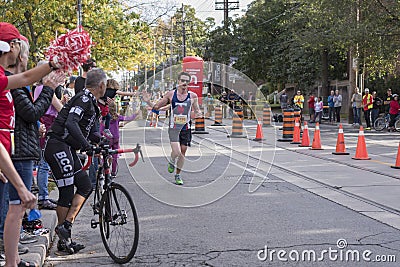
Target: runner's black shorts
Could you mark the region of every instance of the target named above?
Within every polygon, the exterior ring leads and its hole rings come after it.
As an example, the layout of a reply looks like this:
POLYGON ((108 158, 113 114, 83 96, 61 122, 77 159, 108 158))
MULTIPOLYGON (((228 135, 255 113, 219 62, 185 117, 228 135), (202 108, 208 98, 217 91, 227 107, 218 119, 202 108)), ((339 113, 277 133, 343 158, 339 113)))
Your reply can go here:
POLYGON ((175 129, 173 128, 169 128, 168 131, 170 142, 178 142, 182 145, 186 146, 190 146, 191 141, 192 137, 191 131, 190 129, 186 130, 175 129))

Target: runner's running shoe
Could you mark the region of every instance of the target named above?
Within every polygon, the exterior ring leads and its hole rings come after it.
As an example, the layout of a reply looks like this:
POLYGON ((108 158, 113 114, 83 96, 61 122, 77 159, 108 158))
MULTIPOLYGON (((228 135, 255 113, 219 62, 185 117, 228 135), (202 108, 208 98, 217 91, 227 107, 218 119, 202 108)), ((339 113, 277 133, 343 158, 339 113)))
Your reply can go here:
POLYGON ((183 181, 178 173, 177 175, 176 173, 175 178, 175 183, 178 185, 183 185, 183 181))
POLYGON ((168 162, 168 171, 169 173, 173 173, 175 169, 175 166, 170 162, 168 162))

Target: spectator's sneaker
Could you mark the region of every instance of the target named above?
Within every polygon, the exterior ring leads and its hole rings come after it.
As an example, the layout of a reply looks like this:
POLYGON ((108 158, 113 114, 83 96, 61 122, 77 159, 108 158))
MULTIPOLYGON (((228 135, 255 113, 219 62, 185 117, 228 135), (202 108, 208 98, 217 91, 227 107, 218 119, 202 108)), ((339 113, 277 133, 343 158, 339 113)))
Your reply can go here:
POLYGON ((28 253, 29 252, 29 248, 26 246, 25 246, 20 243, 18 243, 18 253, 19 255, 28 253))
POLYGON ((28 221, 27 218, 24 218, 22 222, 23 229, 28 232, 32 232, 38 229, 44 228, 43 227, 42 223, 40 219, 37 219, 32 221, 28 221))
POLYGON ((113 138, 113 136, 109 129, 104 129, 103 133, 105 137, 109 138, 109 139, 113 138))
POLYGON ((178 185, 183 185, 183 182, 179 174, 176 174, 175 177, 175 183, 178 185))
POLYGON ((57 207, 58 206, 49 200, 47 199, 45 200, 39 201, 38 204, 39 209, 55 210, 57 207))
MULTIPOLYGON (((18 244, 18 253, 19 255, 28 253, 29 252, 29 248, 19 243, 18 244)), ((3 239, 0 239, 0 250, 3 254, 4 252, 4 244, 3 239)))
POLYGON ((369 127, 367 127, 363 130, 371 130, 371 128, 369 127))
POLYGON ((38 238, 35 236, 25 231, 23 231, 20 235, 20 241, 18 241, 22 244, 28 244, 33 243, 38 241, 38 238))
POLYGON ((171 162, 168 162, 168 171, 169 173, 173 173, 175 169, 174 163, 173 165, 171 162))

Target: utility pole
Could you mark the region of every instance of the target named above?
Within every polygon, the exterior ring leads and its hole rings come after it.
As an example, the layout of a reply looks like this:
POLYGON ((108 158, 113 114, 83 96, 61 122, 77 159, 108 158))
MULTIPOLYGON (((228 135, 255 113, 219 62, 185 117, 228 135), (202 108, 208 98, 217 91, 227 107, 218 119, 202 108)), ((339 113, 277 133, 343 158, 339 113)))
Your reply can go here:
POLYGON ((224 12, 224 25, 227 30, 228 27, 229 10, 235 10, 239 9, 239 0, 216 0, 215 3, 215 10, 223 10, 224 12))
POLYGON ((186 23, 189 22, 185 20, 185 15, 184 6, 183 3, 180 11, 177 11, 181 13, 182 13, 181 18, 181 22, 182 40, 182 57, 183 59, 186 55, 186 39, 188 34, 186 32, 186 23))
MULTIPOLYGON (((82 9, 82 5, 81 0, 77 0, 77 24, 78 32, 82 31, 81 30, 82 22, 82 15, 81 11, 82 9)), ((79 68, 79 76, 83 75, 82 74, 82 68, 79 68)))
POLYGON ((182 49, 183 59, 186 55, 186 32, 185 25, 184 10, 184 6, 182 2, 182 22, 181 20, 182 26, 182 49))
POLYGON ((171 32, 170 49, 170 64, 169 81, 169 89, 172 90, 173 88, 173 79, 172 75, 173 63, 173 50, 174 30, 174 21, 175 20, 171 19, 171 32))

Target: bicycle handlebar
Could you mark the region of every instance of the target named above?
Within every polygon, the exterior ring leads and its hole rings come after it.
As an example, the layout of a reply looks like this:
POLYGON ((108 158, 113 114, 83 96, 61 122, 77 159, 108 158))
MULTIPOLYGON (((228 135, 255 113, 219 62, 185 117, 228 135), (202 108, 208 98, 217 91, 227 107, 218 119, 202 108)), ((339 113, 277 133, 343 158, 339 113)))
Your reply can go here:
POLYGON ((134 148, 122 149, 118 149, 114 150, 109 148, 107 144, 100 144, 99 147, 95 146, 94 145, 92 151, 91 155, 88 155, 88 160, 86 164, 82 168, 82 170, 87 170, 90 166, 92 163, 92 159, 94 154, 97 154, 104 153, 107 155, 112 155, 117 154, 128 153, 132 152, 135 153, 135 157, 134 161, 128 164, 131 167, 135 166, 138 161, 139 157, 139 153, 144 163, 143 153, 139 144, 134 148))

